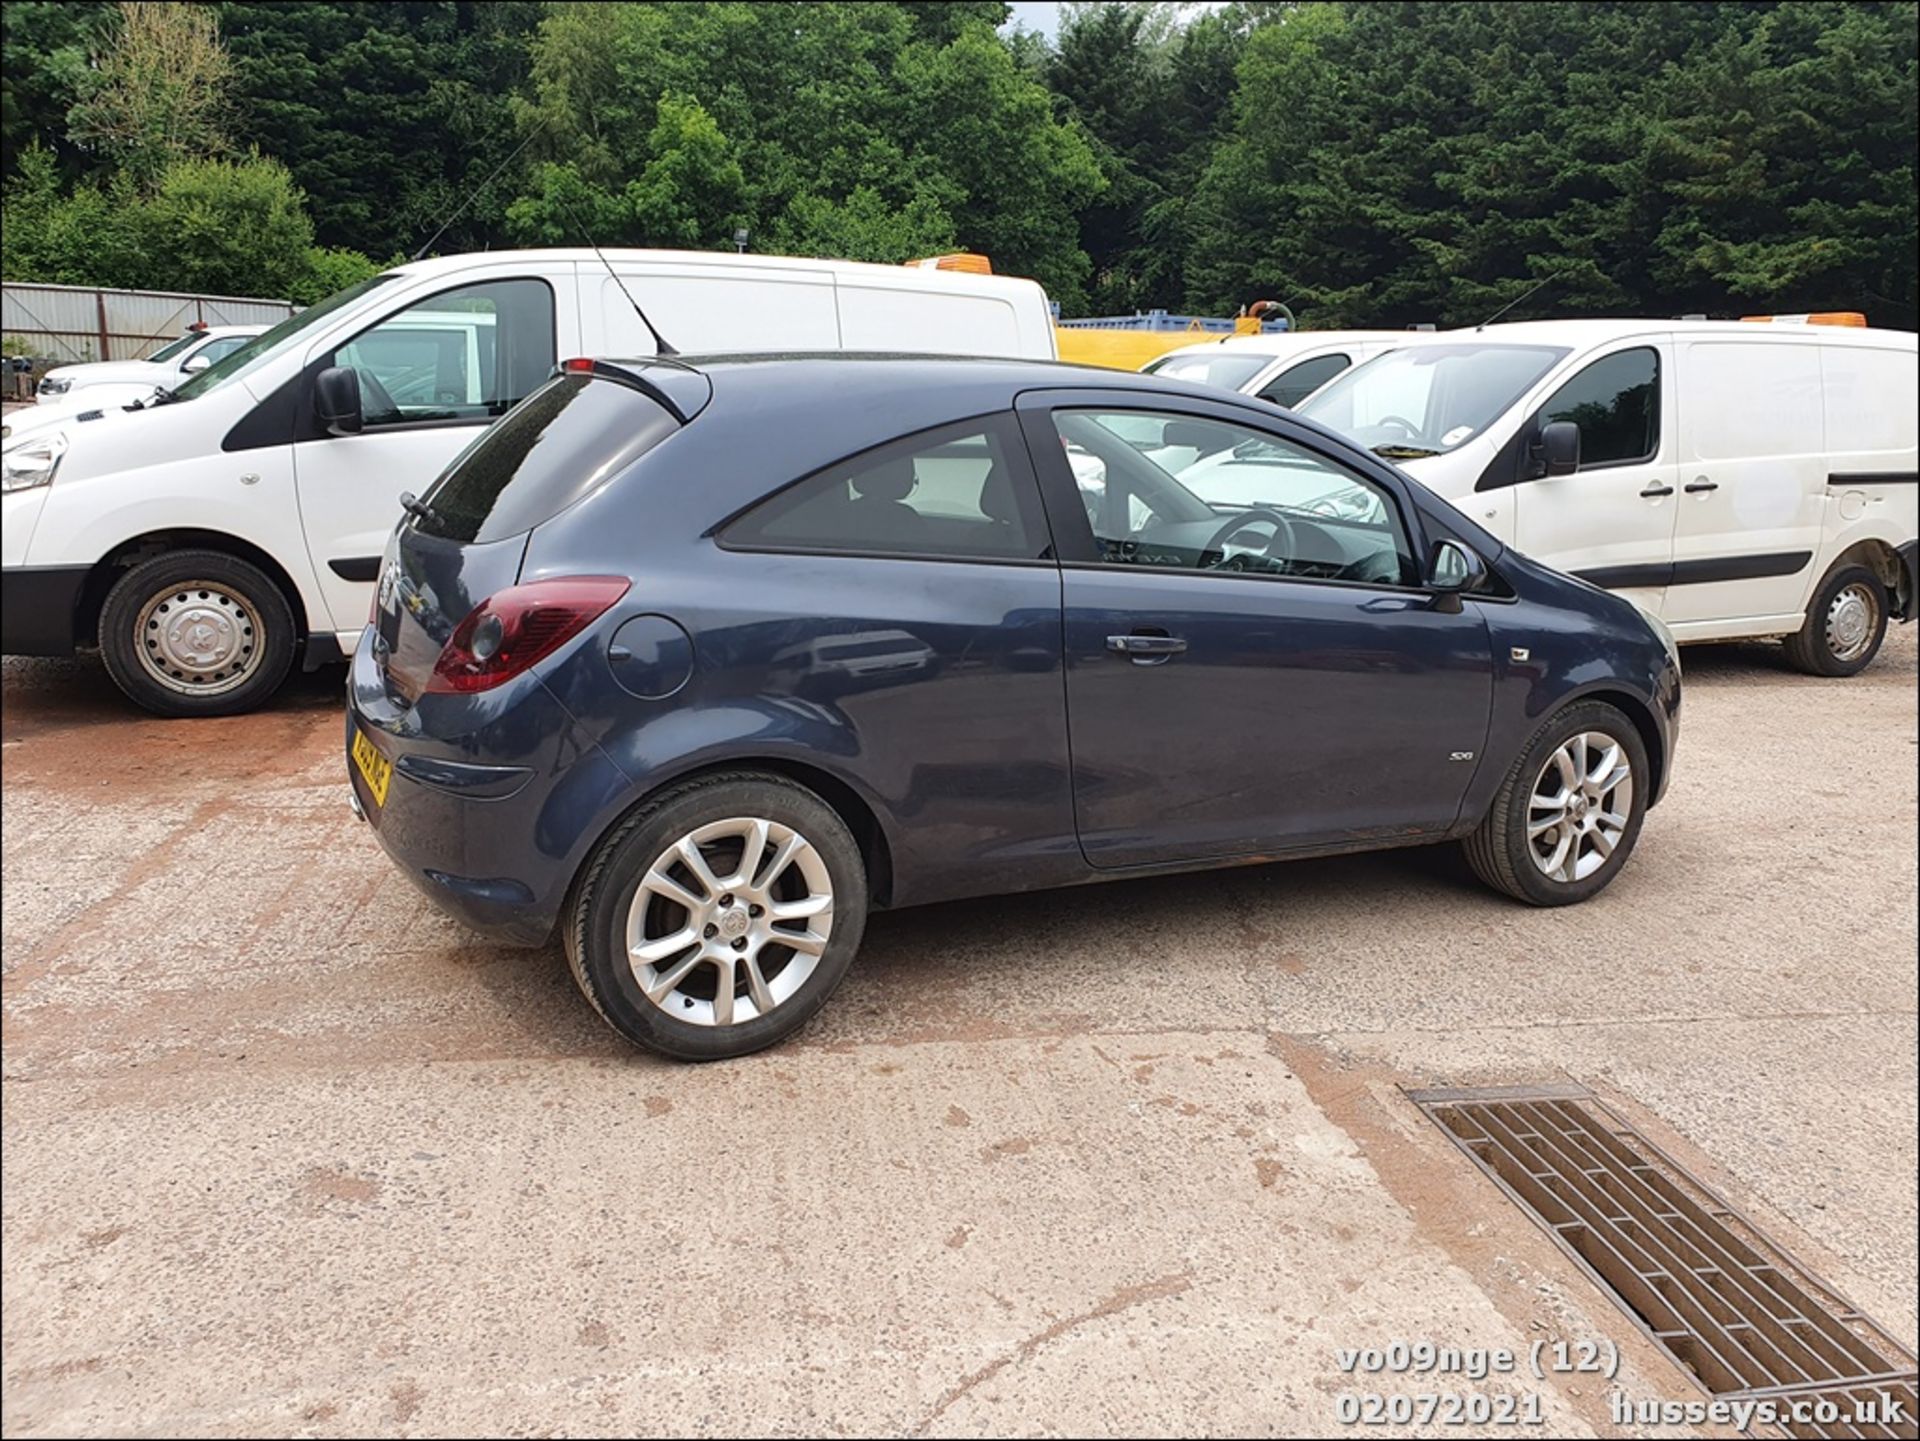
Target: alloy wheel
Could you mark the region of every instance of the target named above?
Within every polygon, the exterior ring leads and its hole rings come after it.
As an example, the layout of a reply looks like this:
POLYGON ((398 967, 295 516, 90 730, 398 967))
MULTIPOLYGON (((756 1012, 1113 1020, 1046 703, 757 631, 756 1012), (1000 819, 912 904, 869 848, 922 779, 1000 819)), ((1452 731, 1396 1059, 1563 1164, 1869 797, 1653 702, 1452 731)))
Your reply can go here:
POLYGON ((688 1024, 724 1027, 763 1017, 794 996, 816 970, 832 931, 834 893, 824 858, 797 829, 758 816, 718 820, 689 832, 657 856, 644 873, 629 909, 626 931, 629 964, 642 995, 665 1014, 688 1024))
POLYGON ((1584 880, 1605 866, 1623 837, 1632 814, 1634 778, 1625 747, 1604 732, 1583 731, 1562 742, 1546 760, 1530 792, 1527 826, 1529 852, 1537 868, 1550 879, 1566 883, 1584 880))

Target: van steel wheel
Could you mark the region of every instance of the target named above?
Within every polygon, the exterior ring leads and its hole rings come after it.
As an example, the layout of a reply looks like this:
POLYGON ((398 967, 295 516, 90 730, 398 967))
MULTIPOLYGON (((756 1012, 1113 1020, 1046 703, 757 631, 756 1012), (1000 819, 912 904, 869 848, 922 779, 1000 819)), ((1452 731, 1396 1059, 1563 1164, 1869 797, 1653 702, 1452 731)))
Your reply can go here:
POLYGON ((1644 742, 1633 723, 1611 704, 1580 701, 1549 719, 1508 771, 1480 828, 1463 844, 1470 864, 1484 882, 1518 899, 1544 907, 1585 900, 1606 886, 1624 865, 1638 838, 1652 779, 1644 742))
POLYGON ((1879 576, 1865 566, 1847 565, 1831 573, 1814 594, 1801 631, 1785 639, 1785 650, 1794 667, 1811 674, 1837 678, 1855 675, 1871 662, 1882 643, 1888 621, 1888 590, 1879 576))
POLYGON ((259 568, 221 551, 190 550, 167 553, 134 567, 113 587, 102 609, 99 634, 103 658, 112 678, 132 700, 155 713, 170 716, 210 716, 252 710, 274 692, 291 666, 294 643, 292 612, 280 590, 259 568))
POLYGON ((836 988, 860 942, 867 905, 866 875, 858 847, 839 816, 812 792, 780 776, 744 772, 705 777, 669 788, 622 824, 600 847, 580 883, 564 933, 576 983, 609 1024, 636 1043, 685 1059, 716 1059, 744 1054, 776 1042, 804 1024, 836 988))

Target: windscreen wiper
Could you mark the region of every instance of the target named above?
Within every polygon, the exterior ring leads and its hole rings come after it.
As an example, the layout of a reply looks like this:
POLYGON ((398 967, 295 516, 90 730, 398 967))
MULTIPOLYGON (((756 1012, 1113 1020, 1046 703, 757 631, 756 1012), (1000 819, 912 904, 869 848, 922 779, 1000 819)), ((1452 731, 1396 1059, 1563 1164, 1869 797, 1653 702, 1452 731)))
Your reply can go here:
POLYGON ((1441 454, 1438 450, 1423 447, 1399 444, 1388 443, 1371 447, 1373 453, 1391 460, 1398 460, 1424 458, 1441 454))

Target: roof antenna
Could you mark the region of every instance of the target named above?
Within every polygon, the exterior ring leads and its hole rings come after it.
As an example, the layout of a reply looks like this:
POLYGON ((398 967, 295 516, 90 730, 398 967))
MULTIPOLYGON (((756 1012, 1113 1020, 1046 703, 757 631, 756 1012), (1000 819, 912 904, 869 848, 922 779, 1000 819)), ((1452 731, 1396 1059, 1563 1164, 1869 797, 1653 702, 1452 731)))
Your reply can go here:
POLYGON ((680 352, 669 343, 653 325, 592 238, 591 234, 563 195, 556 192, 555 197, 585 238, 652 338, 659 356, 668 357, 678 356, 680 352))
POLYGON ((1547 274, 1521 294, 1501 307, 1492 315, 1475 327, 1476 332, 1482 330, 1499 319, 1559 276, 1560 272, 1556 270, 1547 274))
POLYGON ((433 245, 447 230, 525 148, 538 132, 537 127, 497 166, 491 174, 477 186, 431 237, 414 252, 410 259, 416 261, 422 259, 433 245))

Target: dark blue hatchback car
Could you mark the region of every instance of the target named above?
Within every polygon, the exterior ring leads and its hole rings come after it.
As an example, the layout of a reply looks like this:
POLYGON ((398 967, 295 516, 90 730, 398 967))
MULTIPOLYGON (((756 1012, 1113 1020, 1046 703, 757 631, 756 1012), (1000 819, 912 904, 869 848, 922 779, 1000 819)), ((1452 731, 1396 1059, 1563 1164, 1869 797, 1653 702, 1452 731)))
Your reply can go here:
POLYGON ((1619 872, 1670 772, 1681 686, 1671 639, 1631 604, 1519 556, 1380 459, 1286 412, 1173 380, 1028 362, 838 355, 569 363, 458 458, 396 531, 351 674, 347 741, 356 803, 393 859, 435 900, 483 933, 538 945, 559 928, 581 990, 632 1040, 687 1059, 739 1055, 788 1035, 824 1003, 857 950, 868 910, 1177 870, 1457 839, 1488 884, 1538 906, 1585 900, 1619 872))

